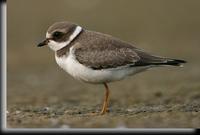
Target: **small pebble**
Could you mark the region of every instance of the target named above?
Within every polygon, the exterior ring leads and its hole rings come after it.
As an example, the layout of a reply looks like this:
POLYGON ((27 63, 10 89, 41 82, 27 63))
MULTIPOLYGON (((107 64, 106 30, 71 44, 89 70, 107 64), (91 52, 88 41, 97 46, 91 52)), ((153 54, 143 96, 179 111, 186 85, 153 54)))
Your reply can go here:
POLYGON ((132 109, 127 109, 128 112, 132 112, 134 110, 132 109))
POLYGON ((49 111, 50 110, 49 107, 45 107, 44 110, 45 111, 49 111))
POLYGON ((14 113, 18 114, 22 112, 21 111, 17 111, 14 113))

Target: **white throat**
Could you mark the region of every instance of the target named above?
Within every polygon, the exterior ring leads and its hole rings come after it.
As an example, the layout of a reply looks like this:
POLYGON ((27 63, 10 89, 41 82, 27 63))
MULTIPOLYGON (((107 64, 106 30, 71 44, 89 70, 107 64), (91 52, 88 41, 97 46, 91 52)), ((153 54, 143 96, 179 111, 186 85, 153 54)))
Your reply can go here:
MULTIPOLYGON (((53 50, 55 51, 59 50, 64 47, 68 45, 73 41, 75 37, 77 37, 82 30, 82 27, 79 26, 78 25, 72 34, 67 41, 63 42, 59 42, 61 43, 57 42, 53 41, 54 40, 49 40, 48 46, 53 50)), ((50 38, 50 35, 47 31, 46 38, 50 38)))

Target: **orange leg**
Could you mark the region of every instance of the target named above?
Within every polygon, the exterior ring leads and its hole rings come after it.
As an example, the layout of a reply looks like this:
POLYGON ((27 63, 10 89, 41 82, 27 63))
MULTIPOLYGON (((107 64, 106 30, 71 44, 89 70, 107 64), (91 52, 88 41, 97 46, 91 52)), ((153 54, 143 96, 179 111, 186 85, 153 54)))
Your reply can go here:
POLYGON ((106 92, 105 93, 103 105, 102 109, 100 113, 101 115, 105 114, 108 110, 109 96, 109 89, 107 84, 105 83, 104 82, 105 89, 106 87, 106 92))

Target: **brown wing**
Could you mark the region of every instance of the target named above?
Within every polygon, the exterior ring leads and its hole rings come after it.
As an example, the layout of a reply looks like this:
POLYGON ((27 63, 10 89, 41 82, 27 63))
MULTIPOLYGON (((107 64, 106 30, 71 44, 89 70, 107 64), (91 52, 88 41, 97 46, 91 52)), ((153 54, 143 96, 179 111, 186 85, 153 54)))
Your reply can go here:
POLYGON ((105 44, 105 41, 101 42, 98 42, 98 44, 94 45, 95 44, 87 46, 87 47, 83 45, 78 45, 75 50, 76 59, 82 64, 88 67, 92 68, 96 70, 101 69, 114 68, 133 64, 139 60, 140 58, 130 45, 130 47, 126 47, 128 46, 126 45, 123 46, 124 43, 120 43, 120 46, 118 42, 119 41, 111 41, 107 40, 105 44))
POLYGON ((143 51, 142 50, 137 48, 126 42, 120 40, 109 35, 96 32, 88 31, 84 31, 76 40, 77 42, 73 45, 75 50, 74 52, 76 56, 76 59, 82 64, 88 67, 95 69, 101 69, 114 68, 122 66, 132 66, 130 67, 139 66, 157 65, 162 64, 160 65, 166 64, 166 60, 168 60, 168 58, 164 58, 159 56, 155 56, 143 51))

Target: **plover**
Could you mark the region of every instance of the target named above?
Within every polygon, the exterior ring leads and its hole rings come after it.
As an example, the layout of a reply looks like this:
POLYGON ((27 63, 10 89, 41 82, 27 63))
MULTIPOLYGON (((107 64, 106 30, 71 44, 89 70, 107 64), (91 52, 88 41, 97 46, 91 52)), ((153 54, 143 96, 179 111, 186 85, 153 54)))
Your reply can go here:
POLYGON ((46 39, 42 42, 38 44, 38 48, 39 47, 47 45, 55 52, 55 58, 58 65, 64 70, 72 76, 77 79, 86 82, 90 83, 103 84, 105 87, 105 95, 103 105, 100 114, 104 114, 108 111, 109 95, 109 89, 107 83, 123 79, 127 77, 146 70, 150 68, 167 65, 176 66, 182 66, 182 63, 187 63, 184 60, 174 59, 153 55, 142 50, 134 46, 130 43, 121 40, 110 35, 88 30, 74 23, 68 22, 56 22, 48 28, 46 35, 46 39))

